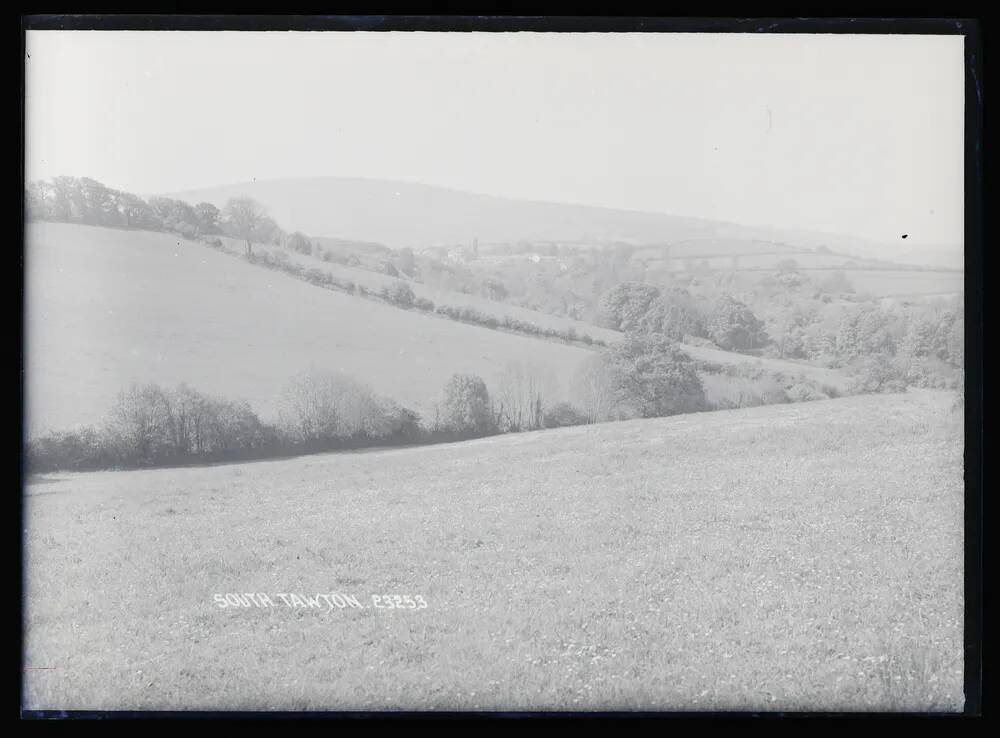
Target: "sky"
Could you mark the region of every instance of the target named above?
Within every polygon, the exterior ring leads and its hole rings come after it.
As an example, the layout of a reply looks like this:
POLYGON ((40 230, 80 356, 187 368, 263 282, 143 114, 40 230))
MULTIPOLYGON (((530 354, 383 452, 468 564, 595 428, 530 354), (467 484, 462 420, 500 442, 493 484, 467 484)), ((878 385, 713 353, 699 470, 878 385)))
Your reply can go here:
POLYGON ((421 33, 163 32, 30 31, 26 43, 26 177, 31 180, 59 175, 88 176, 115 188, 145 195, 264 179, 329 176, 398 179, 499 196, 652 211, 757 225, 816 230, 896 242, 905 232, 912 243, 961 244, 963 227, 964 66, 962 37, 901 35, 421 33))

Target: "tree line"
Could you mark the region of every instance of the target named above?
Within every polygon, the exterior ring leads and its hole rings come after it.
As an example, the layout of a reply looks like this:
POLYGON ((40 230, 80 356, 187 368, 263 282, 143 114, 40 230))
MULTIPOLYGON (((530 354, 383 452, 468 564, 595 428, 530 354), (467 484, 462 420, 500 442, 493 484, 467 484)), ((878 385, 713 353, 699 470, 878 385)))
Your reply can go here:
MULTIPOLYGON (((454 320, 551 339, 602 345, 600 341, 579 333, 572 327, 565 329, 548 328, 506 316, 497 316, 466 306, 436 305, 429 299, 415 295, 410 285, 400 279, 376 292, 317 268, 302 267, 283 253, 254 253, 254 244, 278 246, 289 251, 349 266, 361 266, 355 255, 342 256, 326 249, 299 232, 287 233, 275 221, 261 204, 246 196, 231 197, 221 210, 211 203, 201 202, 193 206, 181 200, 157 196, 144 200, 134 194, 110 188, 92 179, 62 176, 28 183, 25 196, 27 219, 174 233, 188 239, 198 239, 218 249, 224 248, 219 235, 242 241, 246 258, 253 263, 279 270, 312 283, 372 299, 379 299, 400 308, 432 312, 454 320)), ((411 249, 401 249, 397 254, 401 270, 413 274, 414 256, 411 249)), ((497 300, 503 293, 502 286, 487 281, 483 292, 497 300)), ((399 277, 394 267, 391 274, 399 277)))
MULTIPOLYGON (((478 375, 453 374, 427 417, 375 392, 361 381, 339 372, 308 372, 292 378, 282 389, 275 419, 267 423, 245 402, 208 395, 183 384, 167 389, 156 384, 134 385, 120 392, 102 425, 46 434, 28 441, 26 466, 33 472, 130 468, 269 458, 341 449, 446 442, 498 434, 636 418, 652 418, 732 406, 714 404, 707 399, 698 364, 663 334, 630 335, 621 343, 588 356, 569 379, 568 400, 560 391, 559 380, 550 369, 528 362, 508 362, 491 388, 478 375)), ((794 398, 783 392, 767 401, 788 402, 794 398)), ((798 399, 818 399, 827 395, 814 393, 798 399)))
POLYGON ((898 391, 908 386, 954 389, 963 383, 965 317, 960 299, 927 304, 884 307, 874 301, 823 309, 809 302, 792 300, 774 307, 771 319, 773 337, 749 304, 723 292, 710 301, 697 299, 683 288, 660 288, 640 282, 624 282, 601 295, 599 302, 599 321, 608 327, 634 334, 659 333, 677 341, 703 339, 724 350, 795 360, 805 360, 828 368, 843 369, 853 376, 859 391, 898 391))
POLYGON ((166 197, 155 196, 146 201, 134 194, 110 188, 90 178, 61 176, 29 183, 25 195, 26 219, 43 220, 101 226, 177 233, 186 238, 223 234, 245 240, 248 255, 252 250, 252 243, 281 243, 293 239, 277 225, 260 204, 247 197, 232 197, 222 210, 211 203, 201 202, 193 206, 184 201, 166 197))

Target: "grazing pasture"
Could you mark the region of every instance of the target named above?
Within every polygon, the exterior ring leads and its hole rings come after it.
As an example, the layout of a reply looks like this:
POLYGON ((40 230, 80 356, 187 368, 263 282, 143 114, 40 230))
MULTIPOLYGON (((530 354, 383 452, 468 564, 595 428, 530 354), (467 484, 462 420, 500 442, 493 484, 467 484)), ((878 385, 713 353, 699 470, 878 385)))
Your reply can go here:
POLYGON ((560 376, 568 376, 589 353, 586 349, 477 327, 315 287, 287 275, 250 265, 195 242, 167 234, 55 223, 31 223, 26 233, 26 354, 27 414, 30 434, 100 421, 122 387, 132 382, 156 382, 168 386, 184 381, 203 391, 246 400, 265 417, 272 414, 282 386, 293 375, 311 369, 344 371, 419 412, 428 413, 452 373, 476 373, 491 384, 508 361, 529 360, 544 364, 560 376))
MULTIPOLYGON (((558 395, 568 393, 569 379, 590 349, 476 326, 318 287, 283 273, 252 265, 200 243, 169 234, 43 222, 28 224, 26 239, 26 383, 28 436, 100 422, 121 389, 133 382, 173 385, 183 381, 204 392, 248 401, 265 419, 273 416, 281 389, 291 376, 307 370, 341 370, 430 418, 448 377, 455 373, 478 373, 492 390, 508 361, 546 365, 559 380, 558 395)), ((621 338, 617 332, 457 293, 432 293, 432 297, 452 305, 471 305, 498 316, 508 315, 546 327, 574 328, 611 343, 621 338)), ((795 362, 761 359, 704 347, 684 346, 693 358, 724 364, 755 364, 845 389, 848 377, 834 371, 795 362)), ((320 264, 342 277, 355 278, 342 267, 290 253, 296 262, 320 264)), ((391 278, 354 269, 373 290, 391 278)))
POLYGON ((957 710, 963 705, 963 503, 961 418, 947 392, 913 391, 902 395, 869 396, 517 434, 442 446, 321 455, 288 460, 179 469, 54 475, 29 482, 25 499, 25 708, 365 709, 378 708, 556 709, 957 710), (365 607, 286 607, 277 593, 350 595, 365 607), (276 607, 218 607, 216 593, 269 593, 276 607), (377 609, 371 596, 408 598, 427 607, 377 609))

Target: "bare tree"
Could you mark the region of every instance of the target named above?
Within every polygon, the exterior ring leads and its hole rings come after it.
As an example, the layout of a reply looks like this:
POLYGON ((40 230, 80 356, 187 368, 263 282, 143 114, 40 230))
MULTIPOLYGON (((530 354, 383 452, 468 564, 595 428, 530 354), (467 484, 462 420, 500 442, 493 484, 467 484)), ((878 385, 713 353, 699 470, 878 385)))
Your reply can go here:
POLYGON ((589 422, 594 423, 611 419, 618 402, 617 384, 613 368, 605 354, 594 354, 581 364, 571 381, 571 394, 589 422))
POLYGON ((337 371, 309 371, 292 378, 283 390, 281 398, 280 423, 284 431, 291 437, 301 441, 331 440, 361 435, 376 436, 389 433, 384 431, 386 414, 392 411, 363 383, 337 371))
POLYGON ((226 219, 237 235, 245 241, 246 253, 248 257, 252 256, 252 242, 258 239, 260 230, 268 218, 265 208, 254 200, 245 196, 230 198, 224 209, 226 219))
POLYGON ((119 452, 128 458, 143 462, 151 461, 166 446, 170 409, 168 399, 163 390, 156 384, 134 385, 120 392, 107 421, 107 429, 119 452))
POLYGON ((508 362, 498 380, 498 403, 502 420, 502 427, 509 431, 530 430, 542 428, 546 402, 557 393, 557 383, 552 372, 541 366, 516 362, 508 362))

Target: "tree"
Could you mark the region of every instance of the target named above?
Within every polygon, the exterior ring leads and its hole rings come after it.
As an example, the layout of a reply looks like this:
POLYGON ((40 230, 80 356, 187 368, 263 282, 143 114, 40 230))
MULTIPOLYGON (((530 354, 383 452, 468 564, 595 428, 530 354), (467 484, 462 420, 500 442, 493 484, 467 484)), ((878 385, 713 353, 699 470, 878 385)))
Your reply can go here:
POLYGON ((513 432, 537 429, 543 427, 546 399, 556 393, 556 383, 554 375, 543 366, 512 361, 507 363, 498 380, 496 398, 500 429, 513 432))
POLYGON ((134 385, 119 393, 107 423, 109 433, 117 450, 125 459, 142 463, 153 461, 166 444, 169 419, 169 403, 163 390, 157 384, 134 385))
POLYGON ((660 297, 660 292, 656 287, 638 282, 623 282, 602 295, 598 302, 599 319, 602 324, 617 330, 628 331, 636 329, 641 321, 649 312, 652 306, 660 297))
POLYGON ((266 211, 257 201, 245 196, 230 198, 224 209, 225 218, 237 236, 244 240, 247 258, 252 257, 252 242, 260 240, 260 230, 267 216, 266 211))
POLYGON ((454 374, 446 385, 441 409, 443 425, 449 430, 478 435, 486 434, 495 430, 495 422, 491 410, 489 393, 483 380, 475 375, 466 375, 454 374))
POLYGON ((331 441, 369 434, 380 411, 379 400, 367 385, 340 372, 319 371, 300 374, 287 383, 282 392, 280 403, 280 426, 287 436, 297 442, 331 441))
POLYGON ((885 353, 878 353, 860 357, 857 362, 854 369, 856 375, 851 386, 851 391, 859 393, 894 393, 906 391, 906 383, 900 375, 899 371, 893 364, 891 357, 885 353))
POLYGON ((287 246, 292 250, 307 255, 312 253, 312 246, 308 239, 300 232, 296 231, 290 235, 287 246))
POLYGON ((404 273, 411 276, 414 274, 415 268, 415 259, 413 249, 409 247, 404 247, 397 252, 397 261, 398 269, 404 273))
POLYGON ((215 234, 220 232, 220 227, 221 211, 214 205, 207 202, 199 202, 194 208, 197 219, 198 219, 201 231, 206 234, 215 234))
POLYGON ((503 301, 509 294, 505 285, 497 278, 489 277, 483 280, 481 287, 481 294, 486 298, 497 301, 503 301))
POLYGON ((704 333, 703 321, 692 297, 688 291, 682 288, 673 287, 660 291, 659 297, 650 304, 645 314, 637 319, 635 328, 641 332, 661 333, 674 340, 682 340, 688 335, 700 336, 704 333))
POLYGON ((101 183, 86 177, 78 179, 79 192, 82 198, 84 213, 82 218, 83 222, 96 225, 115 225, 117 213, 114 202, 113 192, 101 183))
POLYGON ((610 363, 614 372, 618 401, 629 406, 641 417, 658 417, 701 410, 705 408, 704 390, 699 376, 691 359, 677 345, 661 334, 654 333, 646 335, 629 335, 611 350, 610 363))
POLYGON ((616 377, 607 352, 593 354, 582 362, 570 381, 570 393, 589 424, 611 419, 617 400, 616 377))
POLYGON ((842 318, 836 334, 836 352, 842 362, 848 363, 861 356, 868 356, 881 353, 892 355, 896 353, 896 342, 892 335, 889 315, 876 306, 864 306, 864 307, 842 318))
POLYGON ((722 295, 716 301, 706 326, 708 336, 722 349, 734 351, 746 351, 764 347, 769 342, 763 324, 746 304, 728 295, 722 295))
POLYGON ((137 196, 130 193, 119 192, 114 195, 115 206, 121 223, 125 228, 134 228, 157 229, 162 228, 162 223, 153 210, 146 202, 137 196))

